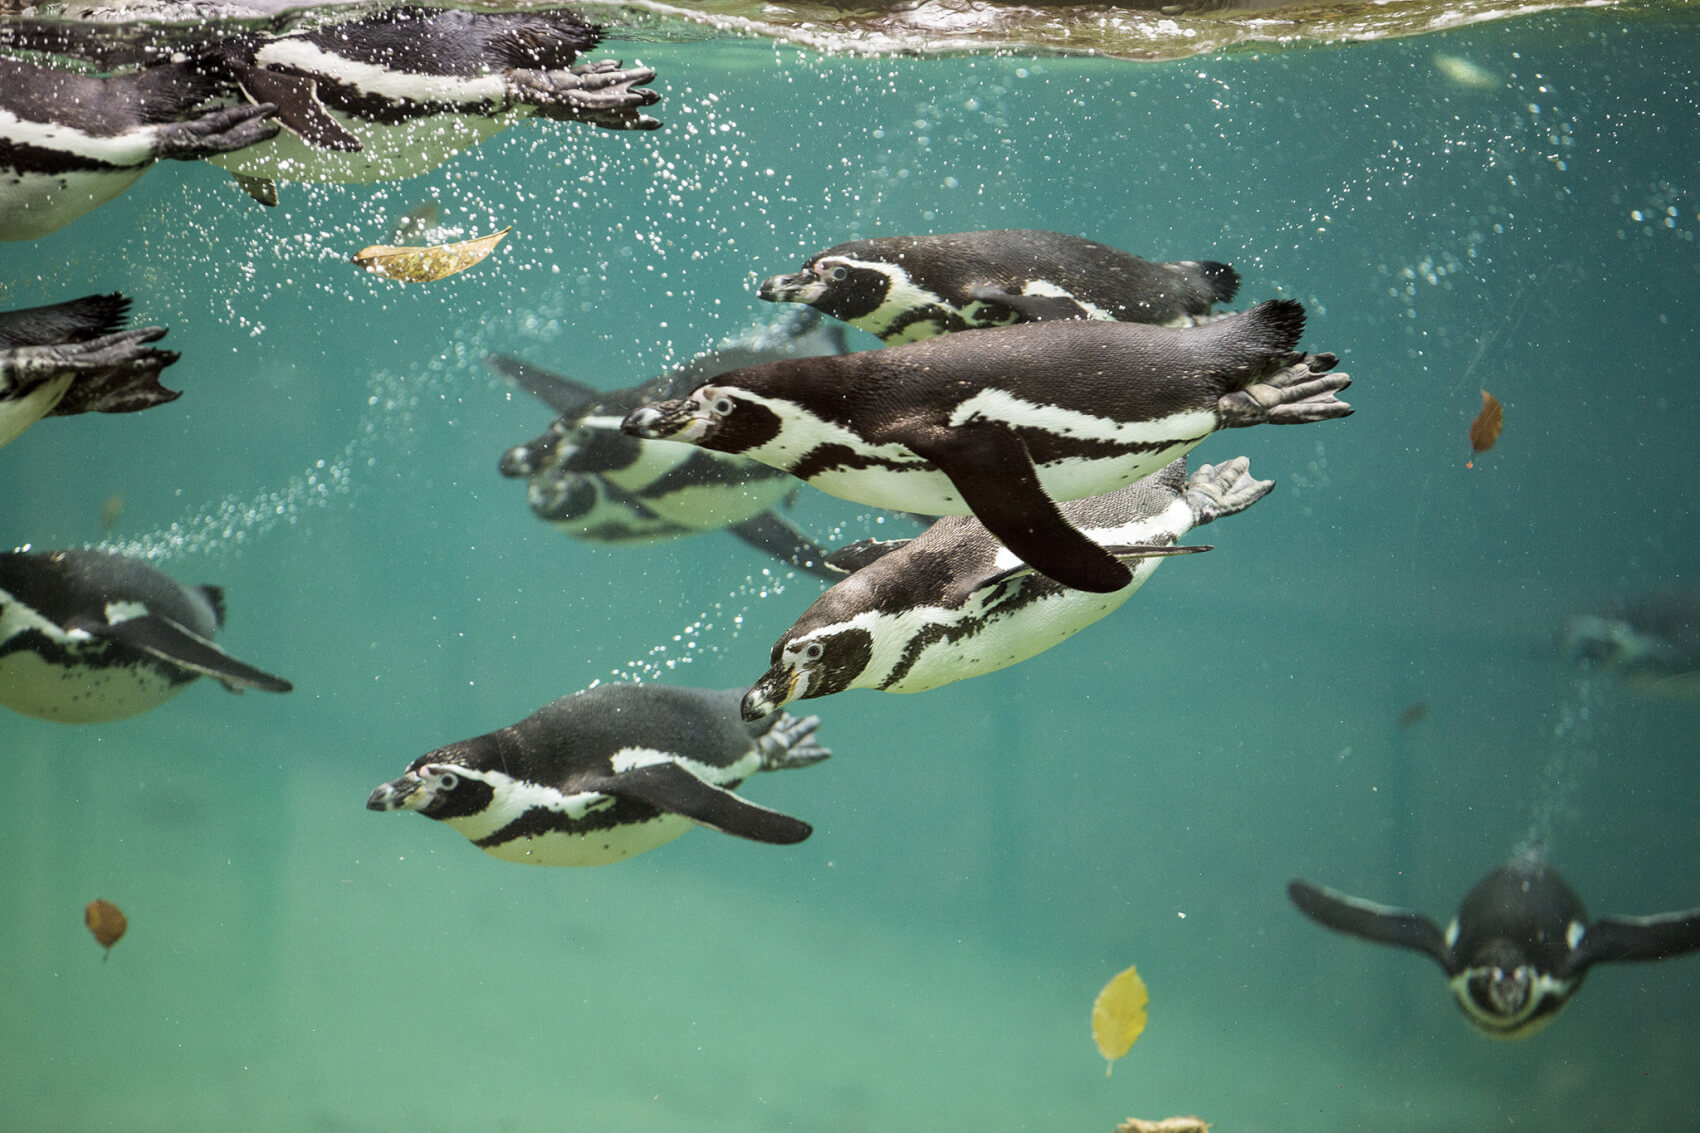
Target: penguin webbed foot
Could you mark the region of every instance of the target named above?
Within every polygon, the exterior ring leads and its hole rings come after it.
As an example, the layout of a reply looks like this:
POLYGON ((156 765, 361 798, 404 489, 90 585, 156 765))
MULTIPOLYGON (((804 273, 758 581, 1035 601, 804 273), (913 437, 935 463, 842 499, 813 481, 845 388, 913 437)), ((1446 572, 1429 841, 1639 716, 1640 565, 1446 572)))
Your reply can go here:
POLYGON ((1331 371, 1338 359, 1332 354, 1300 355, 1276 372, 1256 380, 1243 389, 1231 392, 1218 399, 1217 412, 1222 428, 1247 427, 1260 424, 1280 425, 1309 423, 1349 416, 1353 408, 1333 395, 1351 385, 1349 374, 1331 371))
POLYGON ((621 68, 616 60, 605 60, 561 70, 514 69, 506 73, 508 97, 514 102, 534 106, 540 116, 556 120, 582 121, 608 129, 656 129, 661 121, 638 111, 661 100, 659 93, 641 86, 655 79, 652 67, 621 68))
POLYGON ((231 106, 163 127, 158 134, 156 158, 177 160, 195 160, 219 154, 231 153, 274 137, 282 127, 271 119, 278 109, 272 102, 260 104, 231 106))
POLYGON ((1243 511, 1272 491, 1275 486, 1274 480, 1257 480, 1249 475, 1249 458, 1241 456, 1218 465, 1202 465, 1190 476, 1184 493, 1185 501, 1194 513, 1194 526, 1201 526, 1217 519, 1243 511))
POLYGON ((792 769, 812 765, 830 757, 831 751, 813 740, 820 723, 819 716, 795 717, 782 713, 757 741, 764 771, 792 769))

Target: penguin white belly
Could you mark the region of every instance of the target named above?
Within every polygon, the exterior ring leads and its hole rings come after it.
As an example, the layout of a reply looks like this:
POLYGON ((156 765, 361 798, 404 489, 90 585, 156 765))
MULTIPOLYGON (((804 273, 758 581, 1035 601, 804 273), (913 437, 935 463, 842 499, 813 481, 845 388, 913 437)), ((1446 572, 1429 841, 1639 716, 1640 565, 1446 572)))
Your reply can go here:
POLYGON ((0 401, 0 448, 10 443, 36 422, 53 410, 75 379, 76 374, 66 374, 41 384, 22 397, 0 401))
MULTIPOLYGON (((0 704, 22 714, 59 723, 102 723, 127 718, 152 709, 179 694, 191 682, 171 683, 157 666, 144 661, 69 667, 49 662, 32 651, 23 650, 0 657, 0 704)), ((92 644, 89 651, 98 652, 102 645, 92 644)))
POLYGON ((104 170, 71 170, 48 174, 0 170, 0 240, 36 239, 51 233, 122 194, 152 165, 150 161, 133 167, 104 170))
POLYGON ((787 494, 794 489, 795 482, 771 473, 741 484, 709 484, 688 486, 662 495, 645 495, 642 501, 658 515, 680 525, 701 530, 711 530, 744 522, 779 505, 787 494))
POLYGON ((505 861, 546 866, 593 866, 614 863, 640 854, 677 839, 695 824, 690 820, 678 815, 664 813, 647 822, 626 824, 582 833, 548 832, 535 836, 518 838, 482 848, 486 853, 505 861))
POLYGON ((362 142, 362 150, 347 152, 316 148, 289 131, 280 131, 273 139, 231 153, 212 156, 206 160, 243 177, 292 181, 362 183, 411 179, 442 165, 460 153, 534 113, 534 107, 519 107, 492 117, 445 113, 416 118, 392 125, 357 119, 332 109, 329 113, 362 142))

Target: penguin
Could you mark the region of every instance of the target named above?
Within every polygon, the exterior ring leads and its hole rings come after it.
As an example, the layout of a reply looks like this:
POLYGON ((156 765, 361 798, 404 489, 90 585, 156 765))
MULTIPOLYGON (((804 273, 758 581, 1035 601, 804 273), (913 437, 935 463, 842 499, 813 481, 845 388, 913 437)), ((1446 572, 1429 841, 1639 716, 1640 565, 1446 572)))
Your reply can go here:
POLYGON ((174 401, 182 392, 161 386, 158 374, 178 359, 178 353, 146 345, 166 335, 166 328, 155 326, 121 330, 132 301, 114 292, 45 306, 0 312, 0 447, 4 447, 41 418, 93 412, 114 413, 136 412, 174 401))
POLYGON ((1194 328, 1172 329, 1125 322, 1061 321, 969 330, 895 347, 748 367, 713 379, 688 396, 641 407, 625 418, 624 431, 648 439, 675 439, 777 466, 833 495, 868 505, 931 515, 973 514, 1022 561, 1068 587, 1107 594, 1129 585, 1131 569, 1070 524, 1055 503, 1114 491, 1172 462, 1217 428, 1320 421, 1352 412, 1334 393, 1350 384, 1333 355, 1295 352, 1305 317, 1301 305, 1283 299, 1194 328))
POLYGON ((1652 698, 1670 700, 1700 700, 1700 588, 1672 585, 1615 604, 1598 612, 1575 615, 1567 619, 1558 637, 1559 648, 1575 662, 1611 672, 1635 693, 1652 698))
POLYGON ((617 862, 675 840, 695 823, 758 842, 793 845, 811 834, 808 823, 742 799, 731 790, 755 773, 813 765, 831 754, 813 740, 819 720, 776 714, 748 724, 738 718, 743 689, 713 690, 619 683, 597 686, 552 702, 514 725, 434 750, 414 760, 400 777, 375 787, 365 805, 373 811, 412 810, 449 825, 483 851, 503 861, 549 866, 590 866, 617 862))
POLYGON ((277 108, 269 103, 201 109, 218 94, 219 84, 183 62, 163 64, 132 72, 101 77, 47 67, 0 56, 0 240, 32 240, 53 232, 120 195, 160 159, 195 160, 255 145, 277 134, 279 125, 269 120, 277 108))
POLYGON ((823 696, 858 687, 910 694, 1005 668, 1043 652, 1122 606, 1149 578, 1167 555, 1205 551, 1210 547, 1174 545, 1192 528, 1244 510, 1273 490, 1274 482, 1252 479, 1247 458, 1239 457, 1218 467, 1203 465, 1189 480, 1184 457, 1118 492, 1063 504, 1061 510, 1070 523, 1133 567, 1129 584, 1107 595, 1070 589, 1031 571, 972 517, 945 517, 914 539, 856 543, 828 557, 829 565, 854 567, 850 576, 828 590, 773 644, 770 669, 751 687, 741 706, 746 719, 758 718, 796 700, 823 696))
POLYGON ((804 303, 871 333, 889 346, 959 330, 1049 319, 1109 319, 1145 323, 1186 325, 1209 314, 1213 303, 1230 301, 1238 291, 1240 277, 1229 265, 1213 261, 1153 262, 1090 240, 1054 232, 1017 229, 857 240, 834 246, 811 257, 798 272, 768 277, 757 290, 764 301, 804 303))
POLYGON ((506 451, 498 465, 502 476, 528 479, 527 499, 534 514, 569 536, 605 544, 640 545, 725 528, 748 544, 811 574, 835 580, 842 575, 825 567, 825 551, 773 510, 795 492, 795 481, 783 471, 757 462, 677 444, 642 440, 620 432, 621 421, 630 410, 649 401, 681 395, 722 372, 767 360, 841 353, 848 349, 842 327, 824 323, 817 311, 807 310, 729 341, 637 387, 606 393, 506 355, 491 355, 485 360, 511 386, 531 394, 561 414, 544 435, 506 451))
POLYGON ((416 177, 528 116, 583 122, 607 129, 655 129, 661 123, 640 110, 660 100, 660 94, 643 86, 656 77, 651 67, 622 68, 614 59, 576 65, 575 58, 601 41, 601 28, 567 9, 491 12, 399 5, 375 14, 285 34, 235 38, 209 54, 203 66, 230 79, 249 102, 275 104, 284 131, 268 145, 216 160, 258 201, 276 204, 276 180, 367 183, 416 177))
POLYGON ((250 688, 279 693, 292 691, 291 683, 231 657, 211 641, 225 619, 222 589, 213 586, 185 587, 141 561, 98 550, 63 550, 51 552, 16 551, 0 554, 0 704, 28 716, 64 723, 103 723, 136 715, 170 700, 200 676, 211 676, 235 693, 250 688))
POLYGON ((1656 960, 1700 949, 1700 909, 1641 917, 1606 916, 1591 920, 1576 893, 1538 851, 1521 855, 1487 875, 1470 891, 1445 931, 1421 913, 1383 906, 1294 879, 1288 895, 1301 912, 1329 929, 1424 953, 1440 965, 1464 1014, 1481 1032, 1500 1040, 1526 1039, 1549 1024, 1582 984, 1589 968, 1596 963, 1656 960))

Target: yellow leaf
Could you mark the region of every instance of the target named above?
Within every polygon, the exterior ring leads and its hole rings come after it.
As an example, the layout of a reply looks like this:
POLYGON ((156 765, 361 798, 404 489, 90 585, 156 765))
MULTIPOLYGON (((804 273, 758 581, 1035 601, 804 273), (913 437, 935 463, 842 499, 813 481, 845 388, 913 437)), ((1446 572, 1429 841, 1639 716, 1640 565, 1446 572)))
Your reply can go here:
POLYGON ((471 267, 489 255, 510 230, 510 226, 489 235, 457 243, 420 247, 381 245, 368 246, 353 256, 352 261, 371 273, 406 282, 428 282, 438 280, 471 267))
POLYGON ((1092 1032, 1099 1050, 1108 1061, 1105 1073, 1108 1077, 1114 1061, 1124 1056, 1139 1038, 1147 1023, 1148 990, 1134 967, 1129 967, 1108 982, 1095 1000, 1092 1012, 1092 1032))

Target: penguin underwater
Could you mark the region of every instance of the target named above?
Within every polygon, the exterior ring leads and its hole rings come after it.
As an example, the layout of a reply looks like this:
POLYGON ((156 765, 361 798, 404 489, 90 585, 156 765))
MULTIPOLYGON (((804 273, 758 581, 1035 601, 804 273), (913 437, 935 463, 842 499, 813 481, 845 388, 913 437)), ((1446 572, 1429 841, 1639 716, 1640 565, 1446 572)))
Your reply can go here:
POLYGON ((825 552, 774 510, 797 486, 784 472, 759 463, 688 446, 637 439, 619 431, 623 417, 639 404, 684 393, 718 374, 760 361, 845 352, 843 328, 824 324, 817 312, 805 311, 725 343, 635 388, 606 393, 503 354, 486 360, 512 386, 533 394, 561 414, 544 435, 506 451, 498 467, 504 476, 528 478, 527 499, 534 514, 569 536, 605 543, 633 546, 725 528, 747 543, 805 571, 837 580, 842 575, 824 567, 825 552))
POLYGON ((290 683, 231 657, 210 640, 225 620, 222 590, 211 586, 186 588, 146 563, 102 551, 0 552, 0 704, 29 716, 65 723, 98 723, 130 717, 164 703, 201 676, 214 677, 232 691, 254 688, 272 692, 291 692, 290 683))
POLYGON ((1439 963, 1464 1014, 1478 1029, 1496 1039, 1524 1039, 1549 1024, 1581 985, 1590 967, 1599 963, 1656 960, 1700 949, 1700 909, 1641 917, 1605 916, 1591 920, 1575 891, 1537 854, 1528 854, 1498 868, 1472 888, 1445 931, 1420 913, 1384 906, 1296 880, 1289 885, 1290 900, 1307 916, 1333 930, 1423 953, 1439 963))
POLYGON ((217 95, 219 84, 185 64, 171 63, 104 77, 59 70, 0 56, 0 240, 34 239, 49 234, 120 195, 159 160, 195 160, 260 144, 278 133, 278 125, 268 120, 277 108, 270 103, 197 109, 217 95))
POLYGON ((1155 571, 1164 553, 1203 551, 1209 547, 1174 545, 1189 529, 1247 509, 1274 488, 1273 482, 1253 480, 1243 456, 1216 467, 1204 465, 1188 479, 1184 458, 1118 492, 1061 505, 1065 516, 1097 543, 1133 560, 1130 584, 1108 595, 1070 589, 1028 569, 972 517, 944 517, 913 540, 855 543, 829 557, 829 565, 856 565, 855 572, 822 595, 772 646, 772 666, 752 687, 742 703, 746 719, 759 716, 792 702, 861 687, 911 694, 1000 669, 1047 650, 1123 605, 1155 571))
POLYGON ((9 443, 41 418, 94 412, 111 413, 136 412, 175 400, 181 393, 161 386, 158 374, 178 359, 177 353, 147 345, 166 335, 164 327, 154 326, 122 330, 131 300, 114 292, 40 307, 0 312, 0 448, 9 443))
POLYGON ((249 194, 269 206, 277 203, 275 179, 316 182, 368 182, 416 177, 528 116, 582 122, 608 129, 655 129, 661 123, 640 111, 661 97, 643 86, 656 76, 648 67, 622 68, 615 59, 577 65, 575 58, 602 41, 601 28, 568 9, 492 12, 399 5, 370 15, 285 34, 233 38, 208 53, 200 66, 230 82, 250 101, 273 103, 285 131, 266 145, 216 160, 249 194))
POLYGON ((1610 671, 1635 693, 1653 698, 1672 700, 1700 700, 1700 587, 1671 585, 1614 604, 1597 612, 1568 617, 1558 637, 1559 648, 1574 661, 1610 671))
POLYGON ((1228 264, 1211 261, 1154 262, 1081 237, 1039 230, 988 230, 941 235, 888 237, 849 241, 813 255, 798 272, 770 277, 757 290, 764 301, 805 303, 877 336, 888 346, 964 329, 1052 319, 1095 318, 1158 324, 1187 323, 1210 312, 1213 303, 1230 301, 1238 291, 1239 276, 1228 264))
POLYGON ((1132 572, 1067 521, 1055 503, 1115 491, 1183 455, 1218 428, 1304 423, 1346 416, 1352 409, 1333 395, 1351 381, 1333 370, 1336 356, 1295 351, 1306 318, 1299 303, 1279 299, 1197 327, 1177 329, 1108 321, 1058 321, 964 331, 896 347, 749 367, 712 379, 684 398, 639 407, 622 424, 627 433, 649 439, 675 439, 777 466, 833 495, 867 505, 934 515, 973 514, 1024 562, 1067 586, 1101 593, 1128 585, 1132 572))
POLYGON ((509 862, 555 866, 591 866, 619 861, 673 841, 696 823, 760 843, 795 844, 811 834, 809 824, 745 800, 731 790, 756 772, 809 766, 831 755, 812 739, 819 719, 776 714, 748 724, 738 718, 742 689, 720 691, 624 683, 597 686, 557 700, 511 726, 437 749, 413 761, 402 776, 374 788, 365 805, 375 811, 412 810, 449 825, 486 853, 509 862))

